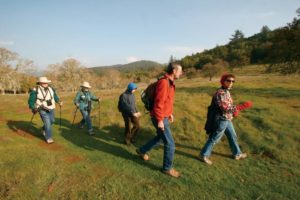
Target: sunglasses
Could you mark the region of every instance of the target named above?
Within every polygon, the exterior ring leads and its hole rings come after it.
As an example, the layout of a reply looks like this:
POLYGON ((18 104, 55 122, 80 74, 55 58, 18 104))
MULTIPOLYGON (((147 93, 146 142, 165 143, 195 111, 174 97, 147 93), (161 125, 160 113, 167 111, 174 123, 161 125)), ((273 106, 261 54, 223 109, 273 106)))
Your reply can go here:
POLYGON ((227 79, 226 82, 229 82, 234 83, 236 81, 234 80, 227 79))

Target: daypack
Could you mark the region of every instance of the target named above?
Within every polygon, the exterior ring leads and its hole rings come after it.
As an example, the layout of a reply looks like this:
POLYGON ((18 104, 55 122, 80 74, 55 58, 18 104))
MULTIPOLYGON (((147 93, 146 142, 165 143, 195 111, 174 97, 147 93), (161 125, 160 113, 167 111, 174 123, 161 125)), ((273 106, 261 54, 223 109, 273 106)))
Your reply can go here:
POLYGON ((118 107, 119 112, 122 112, 122 105, 121 98, 122 94, 119 96, 118 107))
POLYGON ((208 106, 207 114, 207 118, 205 123, 205 127, 204 128, 206 132, 206 134, 210 134, 216 131, 217 125, 217 115, 221 113, 221 112, 220 108, 216 105, 215 100, 215 95, 212 99, 210 106, 208 106))
POLYGON ((150 84, 149 84, 145 90, 141 93, 141 99, 143 103, 146 110, 148 111, 152 111, 154 105, 155 93, 158 81, 162 79, 167 79, 164 77, 160 78, 155 82, 150 84))

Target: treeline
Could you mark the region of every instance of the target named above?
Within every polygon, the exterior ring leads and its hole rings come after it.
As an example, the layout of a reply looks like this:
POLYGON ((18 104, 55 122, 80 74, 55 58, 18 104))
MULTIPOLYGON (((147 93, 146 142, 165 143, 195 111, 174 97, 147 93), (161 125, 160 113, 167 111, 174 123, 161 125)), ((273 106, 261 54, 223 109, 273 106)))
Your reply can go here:
MULTIPOLYGON (((149 61, 141 61, 125 65, 121 65, 118 67, 108 67, 88 68, 80 63, 79 61, 73 58, 64 60, 60 63, 50 64, 43 73, 43 76, 45 76, 52 81, 52 86, 60 91, 73 92, 77 91, 83 81, 89 81, 92 85, 93 89, 108 89, 122 87, 120 88, 125 88, 128 83, 133 81, 136 82, 148 82, 153 78, 158 76, 164 70, 164 65, 149 61)), ((0 48, 0 91, 2 94, 9 93, 13 93, 13 94, 29 92, 36 84, 37 77, 36 76, 37 69, 32 60, 20 58, 18 54, 9 50, 4 48, 0 48)))
MULTIPOLYGON (((188 69, 192 69, 201 70, 209 76, 211 74, 221 70, 226 67, 233 67, 243 66, 251 64, 269 64, 268 72, 279 72, 283 74, 300 73, 300 18, 294 18, 292 22, 283 27, 271 31, 267 26, 263 26, 259 33, 247 38, 245 38, 241 30, 236 30, 230 39, 230 41, 227 45, 217 46, 215 48, 208 50, 189 56, 184 57, 181 61, 181 64, 188 69)), ((299 9, 297 9, 298 15, 300 14, 299 9)))

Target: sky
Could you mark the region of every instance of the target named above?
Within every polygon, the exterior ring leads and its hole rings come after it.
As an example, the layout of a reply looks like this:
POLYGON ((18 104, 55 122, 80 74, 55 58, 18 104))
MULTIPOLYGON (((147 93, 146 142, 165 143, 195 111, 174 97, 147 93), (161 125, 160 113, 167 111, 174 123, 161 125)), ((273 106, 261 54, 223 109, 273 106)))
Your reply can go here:
POLYGON ((167 63, 172 56, 179 60, 185 56, 228 43, 235 30, 240 30, 248 37, 259 32, 265 24, 272 30, 284 26, 297 16, 296 11, 300 6, 299 0, 188 0, 0 0, 0 47, 18 53, 19 57, 33 60, 38 69, 44 69, 51 64, 60 63, 69 58, 74 58, 87 67, 103 66, 128 63, 140 60, 149 60, 161 63, 167 63))

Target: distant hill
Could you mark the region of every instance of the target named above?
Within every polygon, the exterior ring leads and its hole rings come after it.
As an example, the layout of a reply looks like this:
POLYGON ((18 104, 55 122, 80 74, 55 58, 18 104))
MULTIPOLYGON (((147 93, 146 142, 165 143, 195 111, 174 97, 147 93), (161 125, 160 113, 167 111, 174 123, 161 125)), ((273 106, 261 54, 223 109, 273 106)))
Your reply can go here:
POLYGON ((121 72, 125 72, 131 73, 129 72, 144 71, 150 71, 158 69, 161 69, 165 66, 161 64, 153 61, 140 60, 142 61, 139 61, 127 64, 121 65, 122 64, 107 66, 103 66, 88 68, 91 70, 97 73, 98 74, 100 74, 107 70, 114 69, 115 69, 121 72))

